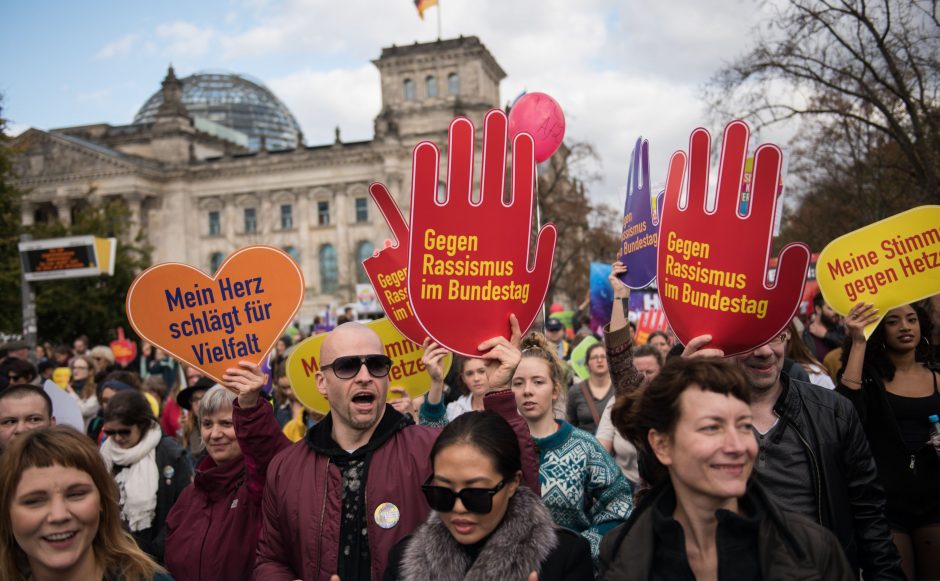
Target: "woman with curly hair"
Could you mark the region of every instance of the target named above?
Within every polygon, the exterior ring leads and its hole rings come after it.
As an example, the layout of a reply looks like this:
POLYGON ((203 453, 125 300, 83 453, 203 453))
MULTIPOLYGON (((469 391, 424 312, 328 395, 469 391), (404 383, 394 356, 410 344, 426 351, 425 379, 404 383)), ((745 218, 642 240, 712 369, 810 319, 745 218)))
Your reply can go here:
POLYGON ((877 321, 879 313, 872 304, 858 303, 846 315, 847 338, 843 353, 843 371, 836 390, 853 402, 863 424, 887 499, 886 516, 906 574, 911 579, 940 579, 940 467, 940 459, 929 439, 932 415, 940 415, 940 373, 930 368, 932 351, 929 339, 933 327, 923 310, 910 304, 890 310, 866 341, 864 327, 877 321))
POLYGON ((132 537, 122 527, 117 487, 91 440, 69 427, 57 426, 48 429, 32 431, 17 439, 5 452, 0 460, 0 557, 0 581, 57 581, 61 579, 80 579, 92 581, 164 581, 172 579, 137 546, 132 537))

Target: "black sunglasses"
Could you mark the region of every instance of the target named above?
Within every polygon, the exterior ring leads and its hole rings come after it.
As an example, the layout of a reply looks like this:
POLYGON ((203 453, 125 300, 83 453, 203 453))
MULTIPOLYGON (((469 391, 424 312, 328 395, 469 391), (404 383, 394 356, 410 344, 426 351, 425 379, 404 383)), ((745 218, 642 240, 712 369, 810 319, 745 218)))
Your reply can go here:
POLYGON ((373 355, 363 355, 343 356, 337 358, 331 363, 320 366, 322 370, 332 369, 337 378, 344 379, 349 379, 355 377, 359 372, 364 363, 370 375, 377 378, 388 376, 393 361, 388 356, 375 354, 373 355))
POLYGON ((467 511, 477 514, 487 514, 492 511, 492 497, 503 488, 506 480, 501 480, 495 487, 487 489, 481 488, 464 488, 459 492, 455 492, 449 488, 428 484, 433 478, 433 474, 422 486, 422 490, 431 508, 438 512, 451 512, 458 497, 467 511))
POLYGON ((131 433, 132 429, 128 429, 106 429, 102 430, 105 435, 110 437, 115 436, 128 437, 131 433))

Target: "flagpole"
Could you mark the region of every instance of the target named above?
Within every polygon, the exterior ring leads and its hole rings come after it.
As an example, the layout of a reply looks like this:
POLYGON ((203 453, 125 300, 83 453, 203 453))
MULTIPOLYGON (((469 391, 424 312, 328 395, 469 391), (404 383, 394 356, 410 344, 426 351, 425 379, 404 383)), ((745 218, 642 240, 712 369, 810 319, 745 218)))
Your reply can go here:
POLYGON ((440 0, 438 0, 436 7, 437 7, 437 16, 438 40, 439 42, 442 38, 441 15, 441 4, 440 0))

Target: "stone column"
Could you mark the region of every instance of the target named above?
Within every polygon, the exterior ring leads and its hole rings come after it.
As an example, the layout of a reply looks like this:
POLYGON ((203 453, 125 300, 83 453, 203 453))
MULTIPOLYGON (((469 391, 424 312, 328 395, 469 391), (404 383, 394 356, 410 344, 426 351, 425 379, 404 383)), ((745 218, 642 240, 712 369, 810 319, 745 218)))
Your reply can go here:
POLYGON ((30 226, 34 225, 35 221, 35 207, 33 203, 24 200, 21 205, 21 221, 24 226, 30 226))
POLYGON ((136 192, 125 195, 124 199, 128 207, 130 214, 128 236, 131 241, 136 240, 141 230, 142 222, 142 206, 143 196, 136 192))

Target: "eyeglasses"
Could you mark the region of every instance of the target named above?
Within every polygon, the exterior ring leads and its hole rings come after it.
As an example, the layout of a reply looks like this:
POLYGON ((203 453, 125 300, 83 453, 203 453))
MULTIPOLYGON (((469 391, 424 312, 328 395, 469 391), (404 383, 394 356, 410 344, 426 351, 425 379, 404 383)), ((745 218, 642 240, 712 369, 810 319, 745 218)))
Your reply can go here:
POLYGON ((79 370, 85 370, 85 371, 89 370, 89 367, 85 365, 77 366, 79 365, 75 365, 71 368, 76 371, 79 370))
POLYGON ((131 433, 133 429, 125 428, 120 429, 103 429, 102 431, 105 435, 109 437, 114 436, 128 437, 131 433))
POLYGON ((448 488, 428 484, 433 478, 433 474, 422 486, 422 490, 431 508, 438 512, 449 512, 453 510, 457 498, 459 498, 464 507, 470 512, 478 514, 487 514, 492 511, 492 497, 503 488, 506 480, 501 480, 495 487, 487 489, 481 488, 464 488, 458 493, 448 488))
POLYGON ((388 376, 391 367, 392 361, 388 356, 375 354, 377 355, 358 355, 337 357, 332 363, 320 366, 322 370, 332 369, 337 378, 344 379, 349 379, 355 377, 359 372, 364 363, 370 375, 377 378, 388 376))
POLYGON ((783 332, 768 342, 769 345, 778 345, 787 341, 790 337, 788 332, 783 332))

